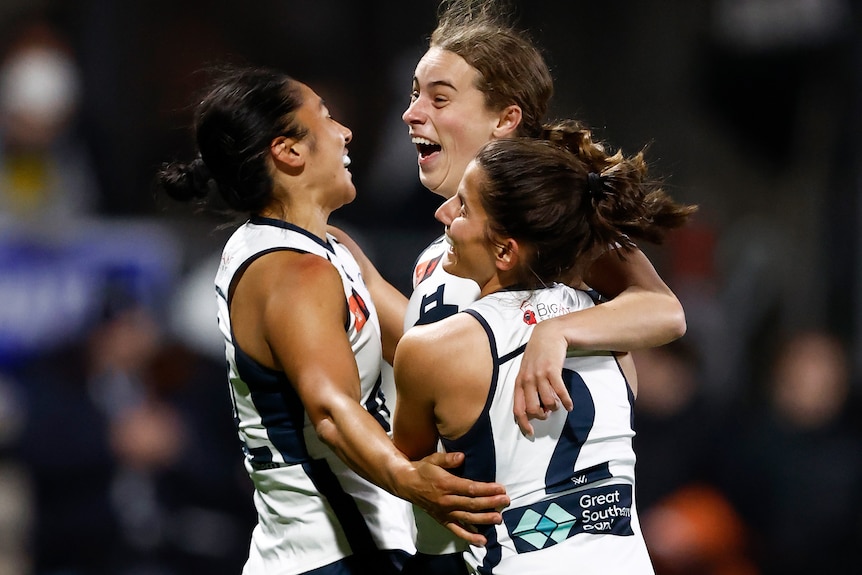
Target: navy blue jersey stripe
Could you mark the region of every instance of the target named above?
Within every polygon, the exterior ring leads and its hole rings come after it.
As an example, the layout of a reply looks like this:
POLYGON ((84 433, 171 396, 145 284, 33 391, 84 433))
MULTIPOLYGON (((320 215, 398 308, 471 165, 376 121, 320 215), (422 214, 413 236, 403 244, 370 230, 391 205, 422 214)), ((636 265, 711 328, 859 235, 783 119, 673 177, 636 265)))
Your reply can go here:
MULTIPOLYGON (((235 354, 239 375, 249 388, 252 400, 260 416, 269 438, 287 463, 297 463, 305 461, 309 458, 303 435, 304 417, 304 407, 293 387, 282 372, 267 369, 256 362, 235 345, 235 354)), ((271 454, 268 461, 260 461, 258 457, 266 457, 258 452, 251 452, 253 462, 266 463, 272 461, 271 454)))
POLYGON ((482 316, 472 310, 464 311, 478 320, 485 330, 489 340, 493 364, 493 370, 488 395, 483 410, 471 428, 466 433, 456 440, 440 439, 446 451, 459 451, 465 453, 464 464, 452 472, 477 481, 494 481, 496 476, 496 454, 489 410, 496 390, 499 367, 494 336, 489 326, 482 316))
POLYGON ((335 475, 325 460, 316 460, 312 459, 302 464, 305 471, 317 489, 329 502, 343 530, 354 555, 359 556, 365 553, 374 554, 379 550, 372 537, 368 527, 353 498, 345 492, 335 475))
POLYGON ((571 397, 573 405, 572 411, 568 413, 561 435, 547 468, 545 479, 546 489, 549 493, 568 489, 573 487, 572 479, 579 454, 594 424, 596 411, 592 396, 584 380, 577 372, 567 369, 563 369, 562 378, 571 397))

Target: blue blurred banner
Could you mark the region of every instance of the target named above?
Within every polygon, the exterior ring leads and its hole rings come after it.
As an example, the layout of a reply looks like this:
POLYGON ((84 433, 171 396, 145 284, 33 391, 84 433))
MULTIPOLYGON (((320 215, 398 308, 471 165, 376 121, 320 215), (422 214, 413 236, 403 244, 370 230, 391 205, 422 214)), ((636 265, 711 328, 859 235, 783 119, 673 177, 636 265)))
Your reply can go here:
POLYGON ((0 229, 0 367, 7 366, 82 336, 90 326, 125 308, 140 305, 160 314, 179 272, 180 249, 169 230, 162 225, 144 221, 100 221, 78 226, 72 231, 45 234, 23 233, 19 230, 0 229))

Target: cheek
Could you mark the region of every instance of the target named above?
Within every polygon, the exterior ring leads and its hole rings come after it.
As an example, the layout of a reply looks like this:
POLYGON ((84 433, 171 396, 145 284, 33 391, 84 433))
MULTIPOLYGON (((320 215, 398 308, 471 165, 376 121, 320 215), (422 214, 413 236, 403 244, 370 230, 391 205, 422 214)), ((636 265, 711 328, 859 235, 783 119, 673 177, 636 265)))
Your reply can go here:
POLYGON ((476 157, 479 151, 491 138, 490 133, 482 127, 475 126, 471 126, 462 127, 452 141, 454 153, 453 154, 453 163, 457 163, 465 169, 467 164, 476 157))

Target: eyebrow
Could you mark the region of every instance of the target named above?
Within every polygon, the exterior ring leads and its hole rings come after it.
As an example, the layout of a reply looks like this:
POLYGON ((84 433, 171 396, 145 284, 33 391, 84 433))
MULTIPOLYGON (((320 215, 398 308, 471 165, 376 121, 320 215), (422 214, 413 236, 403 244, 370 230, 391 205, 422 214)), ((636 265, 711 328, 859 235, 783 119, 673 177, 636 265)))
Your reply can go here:
MULTIPOLYGON (((427 86, 431 88, 436 87, 447 87, 457 92, 458 90, 456 86, 452 82, 448 80, 435 80, 427 83, 427 86)), ((414 75, 413 82, 416 85, 422 85, 414 75)))

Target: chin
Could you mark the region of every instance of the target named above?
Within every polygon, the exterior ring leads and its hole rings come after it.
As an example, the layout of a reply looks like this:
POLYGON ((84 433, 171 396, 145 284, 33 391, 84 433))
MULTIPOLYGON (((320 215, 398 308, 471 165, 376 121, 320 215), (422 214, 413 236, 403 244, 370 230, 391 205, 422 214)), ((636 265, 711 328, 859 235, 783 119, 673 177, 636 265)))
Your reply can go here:
POLYGON ((345 205, 351 203, 355 200, 357 194, 356 193, 355 187, 351 186, 346 192, 343 200, 342 205, 345 205))
POLYGON ((443 182, 434 182, 420 170, 419 178, 422 185, 431 192, 447 199, 449 198, 441 189, 443 182))
POLYGON ((441 266, 446 272, 451 274, 454 267, 455 267, 455 263, 452 259, 450 253, 445 253, 441 262, 441 266))
POLYGON ((459 272, 458 267, 457 260, 454 260, 451 255, 447 253, 444 258, 442 262, 442 266, 443 270, 451 275, 459 277, 468 277, 459 272))

